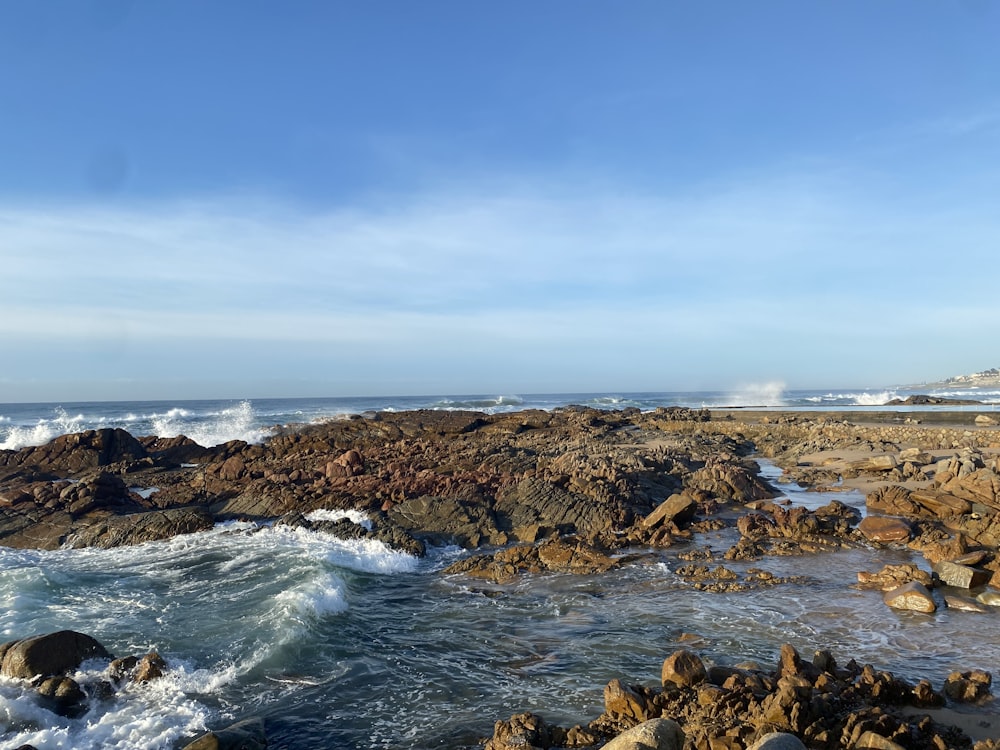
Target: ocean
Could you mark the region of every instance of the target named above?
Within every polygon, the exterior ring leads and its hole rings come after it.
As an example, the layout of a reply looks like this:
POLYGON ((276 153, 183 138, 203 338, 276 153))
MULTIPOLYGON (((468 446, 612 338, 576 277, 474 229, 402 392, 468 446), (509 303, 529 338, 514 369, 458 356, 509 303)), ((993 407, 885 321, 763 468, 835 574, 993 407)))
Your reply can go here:
MULTIPOLYGON (((159 650, 170 667, 167 677, 92 703, 84 716, 63 719, 44 708, 20 683, 0 677, 0 750, 20 747, 92 749, 174 748, 198 732, 254 715, 266 719, 272 748, 479 748, 497 721, 529 709, 562 726, 588 722, 602 712, 604 684, 615 677, 632 684, 657 685, 662 660, 681 645, 696 650, 708 663, 774 665, 782 643, 791 643, 808 659, 815 649, 829 649, 841 662, 853 658, 912 680, 927 677, 939 689, 947 673, 1000 664, 1000 641, 983 635, 981 615, 943 609, 932 617, 887 609, 879 593, 850 588, 858 571, 916 559, 907 551, 843 551, 823 555, 821 565, 809 566, 809 559, 776 557, 752 564, 780 575, 807 575, 808 581, 745 593, 716 594, 697 591, 675 572, 680 564, 673 551, 601 576, 546 575, 499 586, 440 573, 464 551, 451 547, 435 548, 423 559, 412 558, 374 542, 346 541, 300 529, 230 522, 205 532, 130 548, 42 551, 0 549, 0 642, 66 628, 91 634, 118 656, 159 650)), ((861 408, 908 394, 899 390, 792 392, 763 388, 743 394, 569 394, 522 396, 293 399, 0 405, 0 446, 9 448, 47 441, 58 434, 118 425, 136 434, 187 435, 208 446, 234 439, 261 441, 275 427, 385 409, 447 408, 504 411, 579 403, 608 408, 678 405, 790 408, 861 408)), ((817 493, 782 483, 790 501, 814 507, 836 499, 864 510, 864 497, 853 492, 817 493)), ((736 542, 736 530, 704 533, 695 543, 721 554, 736 542)), ((77 678, 94 680, 106 664, 88 661, 77 678)), ((1000 404, 1000 392, 975 397, 1000 404)), ((781 472, 761 462, 768 477, 781 472)), ((738 571, 748 564, 726 563, 738 571)))

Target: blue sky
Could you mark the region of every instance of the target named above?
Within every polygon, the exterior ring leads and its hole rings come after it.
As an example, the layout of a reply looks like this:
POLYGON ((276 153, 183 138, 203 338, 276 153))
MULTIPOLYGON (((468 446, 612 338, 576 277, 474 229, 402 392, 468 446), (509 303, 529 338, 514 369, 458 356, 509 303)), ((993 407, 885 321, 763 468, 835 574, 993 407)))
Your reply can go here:
POLYGON ((39 400, 715 389, 778 381, 790 387, 875 386, 926 381, 1000 365, 997 249, 1000 241, 1000 7, 986 1, 688 2, 442 2, 65 1, 7 0, 0 10, 0 401, 39 400))

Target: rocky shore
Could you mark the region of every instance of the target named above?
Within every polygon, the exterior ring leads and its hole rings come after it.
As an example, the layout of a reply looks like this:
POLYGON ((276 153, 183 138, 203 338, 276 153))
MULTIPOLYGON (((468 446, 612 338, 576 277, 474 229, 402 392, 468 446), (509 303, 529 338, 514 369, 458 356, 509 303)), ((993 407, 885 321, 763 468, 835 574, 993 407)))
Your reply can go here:
MULTIPOLYGON (((107 429, 62 436, 43 446, 0 452, 0 546, 43 549, 127 546, 210 528, 220 521, 239 519, 309 527, 346 537, 370 537, 417 556, 430 544, 455 543, 473 551, 444 572, 501 583, 550 571, 599 573, 673 547, 688 563, 677 572, 704 591, 748 590, 787 583, 758 569, 736 574, 726 562, 759 560, 769 555, 816 555, 839 548, 908 547, 926 558, 928 566, 891 566, 859 572, 856 585, 883 589, 886 606, 930 613, 942 605, 980 612, 987 630, 995 626, 1000 584, 1000 434, 991 412, 794 413, 674 409, 605 411, 573 407, 503 414, 427 411, 372 414, 320 424, 285 427, 259 446, 236 441, 206 449, 183 437, 166 439, 107 429), (857 489, 867 496, 867 515, 836 501, 812 511, 786 504, 779 488, 761 478, 755 457, 766 457, 785 470, 780 480, 822 490, 857 489), (705 555, 692 541, 699 532, 735 528, 739 539, 720 560, 705 555), (371 523, 327 519, 316 510, 363 512, 371 523)), ((566 729, 548 726, 539 712, 499 721, 487 748, 597 747, 651 721, 675 721, 677 732, 655 725, 630 747, 650 747, 649 735, 699 748, 747 748, 773 732, 811 747, 991 748, 1000 744, 1000 725, 992 739, 970 735, 952 714, 938 722, 929 714, 990 701, 990 674, 971 665, 944 685, 908 684, 892 676, 889 665, 839 664, 829 651, 804 660, 789 645, 778 656, 778 667, 708 668, 691 651, 669 656, 673 676, 654 687, 610 683, 604 690, 606 712, 588 724, 566 729)), ((262 726, 218 731, 214 747, 238 746, 248 732, 266 747, 262 726)), ((52 683, 44 690, 76 695, 63 669, 37 672, 52 683)), ((0 645, 5 676, 9 655, 16 644, 0 645)))

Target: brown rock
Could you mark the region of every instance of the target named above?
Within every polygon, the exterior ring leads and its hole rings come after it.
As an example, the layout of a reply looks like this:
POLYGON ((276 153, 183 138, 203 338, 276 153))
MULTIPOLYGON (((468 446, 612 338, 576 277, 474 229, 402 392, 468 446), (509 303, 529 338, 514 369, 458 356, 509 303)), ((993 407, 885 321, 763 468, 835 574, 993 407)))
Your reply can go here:
POLYGON ((670 522, 681 522, 688 521, 693 517, 696 507, 696 501, 691 495, 684 493, 679 494, 675 493, 655 508, 643 521, 644 527, 651 528, 670 522))
POLYGON ((707 676, 707 671, 703 662, 697 655, 685 649, 681 649, 675 652, 664 661, 661 671, 661 679, 663 686, 692 687, 706 680, 707 676))
POLYGON ((917 582, 910 582, 885 593, 883 599, 888 606, 897 609, 910 610, 925 613, 933 613, 936 609, 936 605, 930 592, 926 587, 917 582))
POLYGON ((136 666, 133 680, 138 683, 146 683, 158 678, 162 677, 167 670, 167 664, 163 659, 156 651, 152 651, 141 658, 136 666))
POLYGON ((975 670, 967 672, 954 672, 948 675, 943 686, 943 693, 952 700, 963 703, 979 703, 990 697, 992 677, 990 673, 980 670, 975 670))
POLYGON ((111 656, 99 642, 87 635, 68 630, 36 636, 8 644, 4 652, 0 673, 8 677, 24 679, 31 679, 37 676, 60 676, 79 667, 84 660, 96 657, 107 658, 111 656))
POLYGON ((869 515, 864 518, 858 526, 858 530, 870 541, 881 543, 907 543, 912 536, 912 527, 904 519, 869 515))

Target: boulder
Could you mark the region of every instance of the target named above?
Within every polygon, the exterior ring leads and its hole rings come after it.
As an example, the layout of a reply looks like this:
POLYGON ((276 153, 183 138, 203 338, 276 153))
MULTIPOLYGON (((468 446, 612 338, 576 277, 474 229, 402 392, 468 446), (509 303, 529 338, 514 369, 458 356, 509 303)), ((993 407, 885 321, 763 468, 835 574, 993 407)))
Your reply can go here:
POLYGON ((914 580, 895 589, 886 592, 883 597, 885 604, 894 609, 910 610, 925 613, 932 613, 936 611, 936 605, 930 591, 923 585, 914 580))
POLYGON ((685 649, 681 649, 670 655, 664 662, 661 669, 661 680, 664 687, 672 686, 681 687, 691 687, 707 680, 707 670, 702 660, 695 654, 685 649))
POLYGON ((772 732, 762 736, 758 739, 750 746, 749 750, 806 750, 806 747, 799 738, 792 734, 780 732, 772 732))
POLYGON ((658 712, 654 702, 648 692, 641 687, 624 685, 618 678, 609 682, 604 690, 605 713, 619 720, 624 719, 632 723, 639 723, 655 717, 658 712))
POLYGON ((603 750, 683 750, 685 740, 685 736, 679 724, 673 720, 657 718, 642 723, 622 733, 603 746, 603 750))
POLYGON ((903 519, 889 517, 869 515, 864 518, 858 526, 858 530, 870 541, 884 544, 905 543, 909 541, 912 535, 912 526, 903 519))
POLYGON ((264 750, 268 747, 264 722, 261 718, 252 718, 235 723, 222 730, 210 731, 184 746, 183 750, 264 750))
POLYGON ((167 670, 167 666, 165 661, 156 651, 152 651, 139 659, 136 665, 133 678, 136 683, 146 683, 158 678, 162 677, 167 670))
POLYGON ((906 750, 903 746, 873 731, 870 730, 863 733, 854 746, 858 750, 906 750))
POLYGON ((988 571, 948 561, 941 561, 934 564, 932 568, 942 582, 953 587, 968 589, 986 585, 991 580, 991 575, 988 571))
POLYGON ((110 658, 111 656, 101 644, 90 636, 70 630, 64 630, 48 634, 36 636, 6 644, 2 648, 2 663, 0 663, 0 674, 11 678, 30 679, 40 676, 44 677, 61 676, 78 668, 83 661, 90 658, 110 658))

